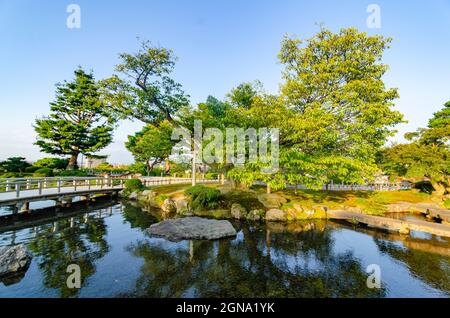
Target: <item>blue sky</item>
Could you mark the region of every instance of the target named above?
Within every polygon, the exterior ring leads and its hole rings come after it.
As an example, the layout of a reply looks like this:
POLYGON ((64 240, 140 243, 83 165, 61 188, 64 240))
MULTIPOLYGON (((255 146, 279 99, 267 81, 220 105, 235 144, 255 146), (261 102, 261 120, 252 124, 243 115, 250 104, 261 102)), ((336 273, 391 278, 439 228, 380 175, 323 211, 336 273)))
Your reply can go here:
MULTIPOLYGON (((97 79, 111 76, 120 52, 135 52, 138 47, 137 36, 172 49, 179 58, 174 76, 183 85, 193 104, 204 101, 209 94, 221 98, 233 87, 244 81, 261 80, 268 92, 277 93, 281 80, 281 66, 276 59, 283 34, 295 34, 302 38, 310 37, 318 31, 318 22, 333 30, 353 26, 372 34, 380 34, 394 38, 390 49, 383 60, 392 67, 384 79, 388 86, 399 88, 400 96, 395 105, 410 123, 399 126, 398 141, 404 133, 426 125, 427 121, 450 97, 450 0, 414 1, 312 0, 308 1, 292 0, 132 0, 125 1, 103 0, 0 0, 0 161, 12 155, 22 155, 33 161, 43 156, 33 144, 35 135, 32 125, 34 119, 48 113, 49 103, 54 98, 54 84, 72 78, 74 69, 78 66, 93 70, 97 79), (67 7, 72 2, 81 7, 81 29, 70 29, 66 27, 67 7), (366 24, 368 4, 377 3, 381 9, 381 29, 369 29, 366 24)), ((132 158, 123 145, 127 135, 139 130, 142 125, 138 122, 122 122, 115 134, 115 142, 102 152, 110 154, 109 161, 113 163, 131 162, 132 158)))

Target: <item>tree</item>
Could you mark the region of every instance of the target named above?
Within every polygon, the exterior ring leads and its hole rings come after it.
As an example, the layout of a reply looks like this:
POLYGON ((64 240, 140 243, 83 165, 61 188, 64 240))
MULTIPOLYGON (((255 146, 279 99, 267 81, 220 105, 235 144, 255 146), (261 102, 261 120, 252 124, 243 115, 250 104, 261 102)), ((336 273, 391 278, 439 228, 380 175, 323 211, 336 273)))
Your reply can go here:
POLYGON ((174 143, 171 139, 172 133, 172 125, 167 120, 160 123, 158 126, 150 124, 146 126, 139 132, 132 136, 128 136, 128 142, 126 143, 126 147, 133 155, 136 161, 143 162, 147 165, 147 173, 151 172, 157 164, 161 163, 169 158, 174 143))
POLYGON ((102 157, 94 154, 94 153, 104 148, 112 142, 112 133, 116 119, 110 114, 101 99, 98 82, 97 84, 92 73, 87 73, 80 68, 75 71, 75 79, 70 82, 65 81, 63 84, 57 84, 56 94, 56 98, 54 102, 50 103, 51 114, 41 119, 37 119, 34 128, 38 135, 37 140, 35 144, 39 146, 43 152, 58 155, 67 155, 71 156, 67 167, 68 171, 77 168, 77 159, 80 153, 90 157, 102 157))
POLYGON ((136 54, 123 53, 119 55, 123 63, 116 65, 116 71, 125 76, 123 79, 116 75, 102 81, 102 87, 110 108, 125 118, 137 119, 149 124, 157 124, 164 120, 174 123, 173 115, 182 107, 189 105, 188 97, 184 92, 180 84, 176 82, 169 76, 173 70, 176 59, 172 51, 165 48, 153 46, 149 41, 143 41, 140 49, 136 54))
POLYGON ((254 98, 262 93, 262 83, 258 81, 252 82, 246 82, 239 85, 231 90, 227 95, 227 97, 231 105, 238 107, 243 107, 248 109, 252 106, 253 102, 253 98, 254 98))
POLYGON ((450 149, 448 142, 450 135, 450 102, 447 102, 442 110, 435 113, 433 117, 429 120, 427 128, 420 128, 415 132, 405 134, 405 138, 411 143, 393 145, 382 150, 378 156, 378 163, 384 171, 394 177, 402 177, 411 179, 414 181, 421 181, 425 178, 429 179, 433 187, 437 192, 442 194, 449 191, 450 185, 450 149))
POLYGON ((27 162, 25 158, 23 157, 11 157, 6 160, 7 161, 0 162, 0 167, 6 171, 7 172, 20 172, 20 173, 24 172, 27 167, 31 166, 31 164, 27 162))
POLYGON ((33 163, 34 168, 35 167, 43 168, 58 169, 65 169, 70 161, 68 159, 54 158, 42 158, 33 163))
POLYGON ((279 56, 280 61, 285 66, 280 96, 261 95, 252 97, 252 106, 248 109, 236 109, 240 118, 239 122, 251 127, 271 127, 280 129, 280 172, 273 175, 260 174, 260 165, 253 164, 232 171, 231 175, 238 180, 242 180, 249 185, 256 179, 266 181, 272 188, 283 188, 288 183, 302 183, 306 185, 318 187, 331 180, 347 183, 361 183, 372 178, 377 168, 375 164, 375 155, 388 137, 394 134, 394 126, 402 121, 402 116, 399 112, 392 110, 393 102, 398 96, 397 89, 387 89, 382 79, 389 66, 381 63, 382 55, 391 40, 380 36, 370 36, 351 27, 336 33, 323 29, 312 38, 304 41, 291 37, 284 38, 279 56))

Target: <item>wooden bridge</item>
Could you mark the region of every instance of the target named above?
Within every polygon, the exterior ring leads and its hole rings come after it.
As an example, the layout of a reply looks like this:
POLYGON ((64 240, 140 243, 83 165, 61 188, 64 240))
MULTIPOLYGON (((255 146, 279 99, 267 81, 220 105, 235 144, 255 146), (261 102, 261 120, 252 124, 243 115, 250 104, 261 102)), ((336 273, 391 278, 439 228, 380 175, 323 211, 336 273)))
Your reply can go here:
MULTIPOLYGON (((125 181, 130 178, 116 177, 50 177, 46 178, 28 178, 0 179, 0 206, 13 206, 14 213, 30 211, 30 202, 34 202, 52 200, 56 202, 56 206, 61 206, 70 205, 73 198, 79 197, 83 200, 89 201, 92 197, 99 195, 114 195, 123 190, 125 181)), ((191 178, 142 177, 141 180, 145 186, 149 187, 153 186, 175 184, 191 183, 191 178)), ((219 182, 219 180, 198 180, 199 183, 208 183, 219 182)))

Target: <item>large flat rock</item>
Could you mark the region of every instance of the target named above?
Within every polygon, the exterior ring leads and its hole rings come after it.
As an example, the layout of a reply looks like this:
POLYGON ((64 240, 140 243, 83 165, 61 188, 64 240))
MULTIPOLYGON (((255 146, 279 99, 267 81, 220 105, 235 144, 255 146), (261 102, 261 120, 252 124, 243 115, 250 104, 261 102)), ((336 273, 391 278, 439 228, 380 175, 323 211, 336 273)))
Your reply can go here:
POLYGON ((21 245, 10 246, 4 247, 0 247, 0 277, 9 275, 14 274, 18 272, 26 271, 31 261, 32 256, 28 251, 25 246, 21 244, 21 245))
POLYGON ((230 222, 225 220, 214 220, 197 217, 187 217, 183 218, 166 220, 152 225, 147 230, 150 235, 165 238, 171 241, 192 240, 212 240, 229 237, 232 237, 236 235, 236 231, 230 222))

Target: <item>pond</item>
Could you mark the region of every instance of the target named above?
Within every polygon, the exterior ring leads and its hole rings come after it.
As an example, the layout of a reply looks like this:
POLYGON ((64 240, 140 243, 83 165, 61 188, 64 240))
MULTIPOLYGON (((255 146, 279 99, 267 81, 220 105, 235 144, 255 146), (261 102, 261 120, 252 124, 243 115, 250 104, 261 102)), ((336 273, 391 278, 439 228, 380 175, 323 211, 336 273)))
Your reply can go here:
POLYGON ((150 213, 128 203, 110 202, 103 205, 63 215, 51 215, 38 222, 20 225, 16 229, 0 230, 0 246, 25 243, 34 256, 27 273, 19 277, 4 279, 0 283, 0 297, 450 297, 450 240, 414 232, 410 237, 326 221, 302 222, 286 224, 252 224, 232 222, 239 234, 234 238, 215 241, 183 241, 175 243, 159 238, 150 238, 144 230, 159 220, 157 213, 150 213), (67 288, 67 267, 71 264, 79 264, 82 275, 82 284, 80 290, 67 288), (369 289, 366 282, 369 275, 366 270, 370 264, 377 264, 381 271, 381 288, 369 289))

